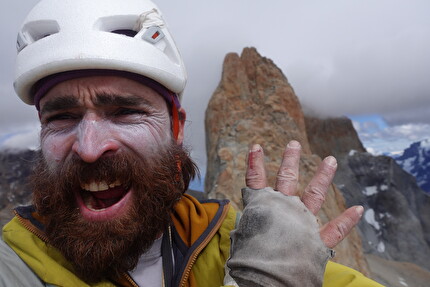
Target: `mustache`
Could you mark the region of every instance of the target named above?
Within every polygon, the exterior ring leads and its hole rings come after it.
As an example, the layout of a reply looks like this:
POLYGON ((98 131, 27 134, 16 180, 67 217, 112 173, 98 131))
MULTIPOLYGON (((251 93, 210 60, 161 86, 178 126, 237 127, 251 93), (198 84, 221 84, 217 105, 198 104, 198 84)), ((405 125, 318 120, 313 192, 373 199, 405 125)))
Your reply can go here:
POLYGON ((66 162, 59 172, 59 176, 64 177, 67 184, 67 182, 71 185, 80 185, 94 181, 98 182, 105 181, 109 184, 118 180, 125 184, 130 183, 134 177, 136 166, 138 165, 140 170, 148 165, 147 160, 138 160, 137 157, 130 154, 123 153, 101 158, 95 162, 89 163, 82 161, 78 156, 74 155, 66 162))
POLYGON ((142 157, 132 152, 123 152, 112 155, 100 157, 96 162, 89 163, 83 161, 76 155, 72 155, 54 168, 50 168, 41 151, 39 152, 33 174, 30 178, 30 185, 36 192, 39 196, 35 199, 33 195, 33 202, 41 215, 48 214, 50 209, 44 202, 54 202, 49 200, 53 195, 47 188, 47 182, 50 189, 58 191, 56 195, 57 204, 62 204, 69 206, 70 202, 74 202, 74 193, 81 189, 82 185, 93 181, 98 182, 104 181, 108 184, 118 181, 128 188, 132 187, 135 189, 144 190, 153 189, 152 181, 160 183, 155 189, 166 188, 170 190, 177 190, 183 194, 188 188, 190 181, 196 177, 200 177, 199 171, 197 166, 189 156, 188 152, 183 146, 172 143, 164 148, 160 147, 158 152, 149 157, 142 157))

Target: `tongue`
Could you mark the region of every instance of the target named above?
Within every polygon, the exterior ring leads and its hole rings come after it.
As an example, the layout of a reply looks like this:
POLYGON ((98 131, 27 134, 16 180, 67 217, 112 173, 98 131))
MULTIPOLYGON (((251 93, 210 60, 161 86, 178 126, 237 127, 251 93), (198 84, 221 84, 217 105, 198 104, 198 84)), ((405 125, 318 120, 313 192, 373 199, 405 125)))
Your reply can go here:
POLYGON ((120 198, 110 199, 105 200, 101 199, 94 198, 92 202, 92 205, 94 209, 104 209, 109 207, 113 205, 120 200, 120 198))
POLYGON ((92 204, 93 208, 98 209, 108 208, 116 203, 126 194, 127 190, 121 186, 113 188, 104 191, 94 192, 90 193, 92 197, 92 204))
POLYGON ((107 190, 95 192, 91 192, 91 195, 95 198, 100 200, 111 199, 115 198, 122 197, 126 192, 125 188, 121 186, 117 186, 119 187, 111 188, 107 189, 107 190))

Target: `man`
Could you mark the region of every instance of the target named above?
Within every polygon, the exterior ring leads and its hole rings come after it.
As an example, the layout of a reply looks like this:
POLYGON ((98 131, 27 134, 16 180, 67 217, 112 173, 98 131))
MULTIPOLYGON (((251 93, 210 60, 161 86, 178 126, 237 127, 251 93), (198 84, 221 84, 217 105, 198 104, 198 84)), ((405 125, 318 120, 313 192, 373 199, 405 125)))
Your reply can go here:
POLYGON ((320 208, 336 168, 336 161, 332 156, 324 160, 302 198, 296 197, 300 144, 292 140, 287 146, 275 189, 268 188, 265 179, 262 148, 257 145, 250 150, 244 193, 245 210, 241 219, 227 201, 210 200, 203 204, 183 193, 196 173, 196 167, 182 146, 186 113, 180 105, 180 97, 185 86, 186 76, 183 62, 160 13, 153 3, 147 0, 41 0, 29 14, 18 36, 18 52, 15 88, 22 101, 37 106, 41 124, 41 151, 31 182, 34 206, 16 208, 16 217, 4 227, 1 246, 0 282, 7 286, 217 286, 225 284, 240 286, 317 286, 323 283, 331 286, 364 286, 378 286, 354 270, 332 263, 326 266, 328 258, 333 255, 331 249, 341 241, 362 216, 363 207, 353 207, 319 230, 315 216, 320 208))

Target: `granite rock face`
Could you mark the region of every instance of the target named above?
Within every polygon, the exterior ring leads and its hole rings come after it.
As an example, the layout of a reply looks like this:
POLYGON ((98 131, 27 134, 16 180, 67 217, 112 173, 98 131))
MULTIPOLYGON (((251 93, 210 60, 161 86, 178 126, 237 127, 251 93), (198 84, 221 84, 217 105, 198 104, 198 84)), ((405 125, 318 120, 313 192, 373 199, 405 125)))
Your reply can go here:
MULTIPOLYGON (((302 143, 305 154, 310 155, 305 128, 304 118, 300 104, 292 88, 281 71, 275 66, 271 60, 261 57, 254 48, 245 48, 240 58, 237 54, 228 54, 225 59, 222 79, 208 105, 205 122, 206 134, 206 146, 208 154, 208 164, 205 182, 205 189, 211 198, 222 198, 226 196, 239 206, 241 201, 240 190, 245 180, 235 180, 244 177, 245 161, 250 145, 256 143, 260 144, 264 148, 266 156, 271 162, 279 158, 283 148, 291 138, 298 140, 302 143)), ((277 166, 268 166, 269 175, 277 172, 277 166)))
POLYGON ((348 154, 352 150, 362 152, 366 151, 359 139, 358 135, 352 124, 351 120, 345 117, 319 119, 321 118, 305 115, 306 130, 311 148, 312 152, 322 157, 323 158, 329 155, 333 155, 337 158, 348 154))
POLYGON ((341 161, 342 167, 336 176, 335 181, 342 191, 348 204, 363 204, 366 209, 363 220, 359 223, 359 228, 363 235, 363 246, 366 253, 371 253, 386 259, 411 262, 430 270, 430 254, 429 239, 430 197, 417 186, 414 177, 404 171, 392 158, 385 156, 373 156, 367 153, 355 153, 345 157, 341 161))
POLYGON ((389 260, 412 262, 430 271, 430 264, 428 260, 430 256, 430 196, 418 187, 415 178, 403 170, 392 158, 385 156, 374 156, 365 152, 350 120, 343 118, 320 119, 306 117, 306 126, 311 150, 324 157, 329 153, 336 155, 338 159, 338 170, 333 182, 338 186, 345 198, 347 205, 363 205, 365 209, 364 218, 360 222, 358 227, 362 237, 364 251, 389 260))
MULTIPOLYGON (((242 208, 240 189, 244 187, 245 161, 251 144, 260 144, 264 150, 269 185, 273 186, 284 148, 289 141, 294 139, 299 141, 302 146, 302 157, 300 165, 300 177, 299 188, 301 192, 315 172, 321 158, 311 152, 306 131, 305 119, 300 103, 287 79, 280 69, 269 59, 263 57, 253 48, 245 48, 240 56, 236 54, 229 54, 225 57, 222 76, 221 80, 208 105, 205 122, 206 130, 206 142, 208 162, 205 184, 205 190, 209 197, 221 199, 228 197, 237 208, 242 208)), ((361 241, 358 233, 354 231, 348 238, 338 245, 336 261, 352 267, 367 274, 367 265, 362 253, 361 241)), ((326 203, 318 215, 323 223, 339 215, 345 208, 345 201, 340 191, 333 184, 328 193, 326 203)))

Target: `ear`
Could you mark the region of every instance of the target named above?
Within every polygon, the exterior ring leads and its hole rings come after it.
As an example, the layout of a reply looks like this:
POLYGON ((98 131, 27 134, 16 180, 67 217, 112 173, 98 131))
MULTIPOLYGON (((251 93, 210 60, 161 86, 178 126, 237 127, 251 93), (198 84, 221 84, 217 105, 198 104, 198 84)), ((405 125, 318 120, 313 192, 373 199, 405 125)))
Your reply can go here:
POLYGON ((184 109, 182 107, 178 109, 179 121, 178 134, 176 140, 177 144, 180 145, 183 143, 184 137, 184 130, 186 117, 186 113, 184 109))

